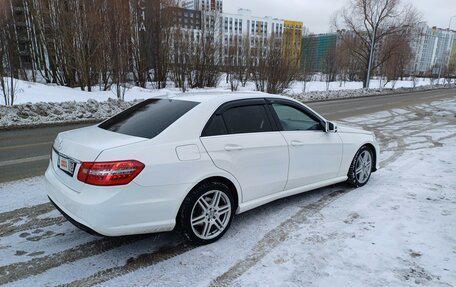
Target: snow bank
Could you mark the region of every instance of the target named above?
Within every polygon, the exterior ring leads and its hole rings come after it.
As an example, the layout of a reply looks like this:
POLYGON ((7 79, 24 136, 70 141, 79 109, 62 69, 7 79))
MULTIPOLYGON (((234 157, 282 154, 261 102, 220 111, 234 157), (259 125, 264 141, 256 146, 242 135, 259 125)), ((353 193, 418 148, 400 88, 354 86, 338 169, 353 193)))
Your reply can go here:
MULTIPOLYGON (((115 92, 111 91, 100 91, 98 87, 94 87, 92 92, 83 91, 79 88, 71 88, 62 86, 50 85, 19 80, 16 80, 16 96, 13 103, 18 105, 22 104, 45 102, 61 103, 62 102, 85 102, 91 99, 101 102, 117 98, 115 92)), ((138 87, 132 87, 126 90, 125 101, 129 101, 148 98, 159 94, 163 94, 163 91, 150 89, 145 89, 138 87)), ((4 99, 0 97, 0 106, 4 104, 4 99)))
POLYGON ((0 128, 7 128, 23 126, 34 126, 43 124, 88 121, 103 120, 112 116, 126 109, 141 101, 138 100, 126 102, 110 99, 104 102, 100 102, 90 99, 86 102, 77 102, 47 103, 43 102, 34 104, 30 103, 8 107, 0 107, 0 128))
MULTIPOLYGON (((115 96, 112 91, 101 91, 87 92, 72 88, 40 84, 17 80, 17 96, 15 100, 16 106, 9 107, 0 105, 0 129, 5 129, 19 127, 36 126, 46 124, 92 121, 100 121, 112 116, 144 99, 164 95, 169 92, 179 94, 179 90, 174 88, 161 90, 133 87, 127 90, 125 97, 125 102, 114 100, 115 96)), ((306 87, 313 92, 303 93, 303 82, 297 82, 284 94, 291 97, 305 102, 379 95, 386 94, 435 89, 444 86, 423 86, 415 88, 381 89, 374 89, 368 90, 360 89, 363 83, 355 82, 348 82, 341 85, 337 83, 331 83, 330 91, 326 91, 326 82, 309 82, 306 87)), ((229 85, 223 80, 217 88, 194 89, 190 92, 200 92, 204 93, 217 92, 230 92, 229 85)), ((255 90, 254 83, 248 83, 246 87, 240 87, 239 91, 248 91, 255 90)), ((409 81, 402 81, 395 87, 405 87, 409 81)), ((417 85, 426 83, 421 81, 417 85)), ((375 81, 373 81, 373 87, 375 87, 375 81)))
POLYGON ((290 97, 306 102, 319 101, 340 99, 382 95, 394 94, 423 91, 446 88, 442 85, 438 86, 422 86, 414 88, 406 88, 404 87, 396 89, 372 89, 366 90, 366 89, 340 90, 317 91, 302 93, 304 92, 296 92, 296 90, 291 90, 285 93, 290 97))

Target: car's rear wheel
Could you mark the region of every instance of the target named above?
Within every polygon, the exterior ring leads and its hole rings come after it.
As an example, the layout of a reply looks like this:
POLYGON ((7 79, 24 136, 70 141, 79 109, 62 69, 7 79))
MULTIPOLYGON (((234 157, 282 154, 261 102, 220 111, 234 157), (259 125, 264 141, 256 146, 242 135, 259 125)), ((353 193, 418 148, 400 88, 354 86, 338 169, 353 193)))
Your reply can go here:
POLYGON ((373 155, 371 149, 366 146, 364 146, 357 152, 353 160, 349 170, 348 177, 348 183, 355 187, 361 187, 367 184, 370 178, 372 171, 374 162, 373 159, 373 155))
POLYGON ((234 213, 234 201, 230 189, 224 184, 216 182, 212 182, 203 184, 195 188, 187 197, 183 203, 179 217, 181 229, 185 237, 194 243, 201 245, 213 243, 222 237, 228 229, 231 223, 234 213))

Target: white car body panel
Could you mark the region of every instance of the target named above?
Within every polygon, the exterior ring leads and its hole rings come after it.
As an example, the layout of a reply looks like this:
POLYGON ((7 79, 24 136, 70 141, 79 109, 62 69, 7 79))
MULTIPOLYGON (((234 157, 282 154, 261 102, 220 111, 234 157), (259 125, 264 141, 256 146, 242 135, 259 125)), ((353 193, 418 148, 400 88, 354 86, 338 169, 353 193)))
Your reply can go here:
POLYGON ((208 153, 217 167, 230 173, 238 180, 243 189, 243 202, 253 200, 273 194, 284 190, 287 180, 289 157, 288 147, 286 142, 280 133, 276 132, 268 132, 266 133, 243 134, 208 137, 201 139, 208 153))
POLYGON ((341 126, 336 133, 319 131, 288 132, 280 131, 261 133, 201 137, 204 127, 218 108, 225 103, 236 100, 265 98, 286 100, 296 102, 285 97, 256 93, 200 94, 182 96, 174 99, 201 103, 173 123, 157 136, 152 139, 130 136, 105 130, 96 126, 61 133, 55 141, 51 162, 46 173, 49 197, 64 213, 77 222, 103 235, 114 236, 170 231, 174 228, 181 204, 194 187, 203 181, 212 178, 221 178, 231 183, 235 189, 238 206, 236 213, 240 213, 278 199, 347 180, 347 172, 355 154, 364 144, 371 144, 376 150, 376 158, 379 159, 379 147, 374 135, 369 132, 341 126), (145 165, 144 169, 129 185, 105 187, 94 186, 78 181, 76 177, 81 162, 104 161, 137 160, 145 165), (57 167, 58 153, 78 162, 73 178, 57 167), (293 141, 300 141, 303 145, 292 146, 293 141))
POLYGON ((290 165, 287 185, 285 189, 289 190, 333 179, 338 176, 342 158, 343 148, 341 139, 337 133, 328 133, 321 131, 288 131, 281 132, 286 139, 289 146, 290 154, 290 165))

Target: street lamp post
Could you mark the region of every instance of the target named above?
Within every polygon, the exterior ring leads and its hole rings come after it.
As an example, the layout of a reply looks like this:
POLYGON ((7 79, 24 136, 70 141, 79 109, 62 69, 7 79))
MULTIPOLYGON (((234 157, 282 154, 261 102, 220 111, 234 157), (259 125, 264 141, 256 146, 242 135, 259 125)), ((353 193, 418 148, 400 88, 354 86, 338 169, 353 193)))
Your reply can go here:
POLYGON ((377 27, 378 26, 374 25, 373 33, 371 41, 371 46, 369 59, 367 75, 366 84, 366 88, 369 89, 370 85, 370 81, 371 71, 373 59, 375 44, 375 40, 377 31, 377 27))

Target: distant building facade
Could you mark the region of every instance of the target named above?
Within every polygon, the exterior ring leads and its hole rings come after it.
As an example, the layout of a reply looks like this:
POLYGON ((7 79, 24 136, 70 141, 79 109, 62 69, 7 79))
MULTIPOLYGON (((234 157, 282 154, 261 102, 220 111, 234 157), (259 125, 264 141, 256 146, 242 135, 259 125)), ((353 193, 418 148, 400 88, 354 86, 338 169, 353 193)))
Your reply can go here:
POLYGON ((268 39, 274 38, 283 45, 284 57, 296 62, 299 66, 301 55, 302 36, 304 27, 303 22, 286 20, 270 17, 261 17, 253 16, 251 10, 245 9, 240 9, 235 13, 227 13, 223 12, 223 0, 184 0, 181 6, 188 11, 192 10, 201 12, 202 26, 202 32, 218 30, 213 37, 218 37, 222 47, 220 56, 224 65, 229 64, 229 61, 239 56, 243 53, 247 45, 255 55, 261 47, 266 47, 268 39))
POLYGON ((414 58, 409 68, 410 74, 420 75, 431 74, 436 75, 443 71, 449 64, 454 52, 455 54, 456 31, 434 27, 430 27, 425 24, 421 24, 414 32, 414 36, 411 45, 414 54, 414 58))
POLYGON ((325 59, 329 52, 330 52, 334 49, 336 49, 338 36, 336 33, 328 33, 326 34, 313 34, 304 36, 302 43, 302 51, 301 66, 305 69, 310 72, 323 72, 325 68, 325 59))
POLYGON ((290 60, 298 65, 300 64, 301 56, 303 30, 304 28, 303 22, 287 20, 284 20, 283 42, 284 48, 284 52, 285 58, 290 60))
POLYGON ((223 57, 223 63, 228 65, 228 58, 234 56, 231 54, 235 53, 235 57, 240 56, 240 54, 244 52, 243 49, 247 46, 251 49, 258 49, 266 45, 269 38, 273 36, 281 40, 284 32, 284 21, 276 18, 268 17, 260 17, 252 16, 251 10, 243 9, 239 9, 237 14, 229 13, 223 13, 220 15, 222 28, 221 35, 222 33, 223 57), (244 42, 249 40, 249 43, 244 42))
POLYGON ((223 13, 223 0, 184 0, 182 3, 182 7, 187 9, 203 11, 216 11, 220 13, 223 13))
POLYGON ((199 10, 189 9, 176 7, 172 7, 170 8, 166 8, 171 10, 173 12, 169 14, 174 18, 173 21, 179 28, 191 30, 201 30, 202 28, 202 12, 199 10))

